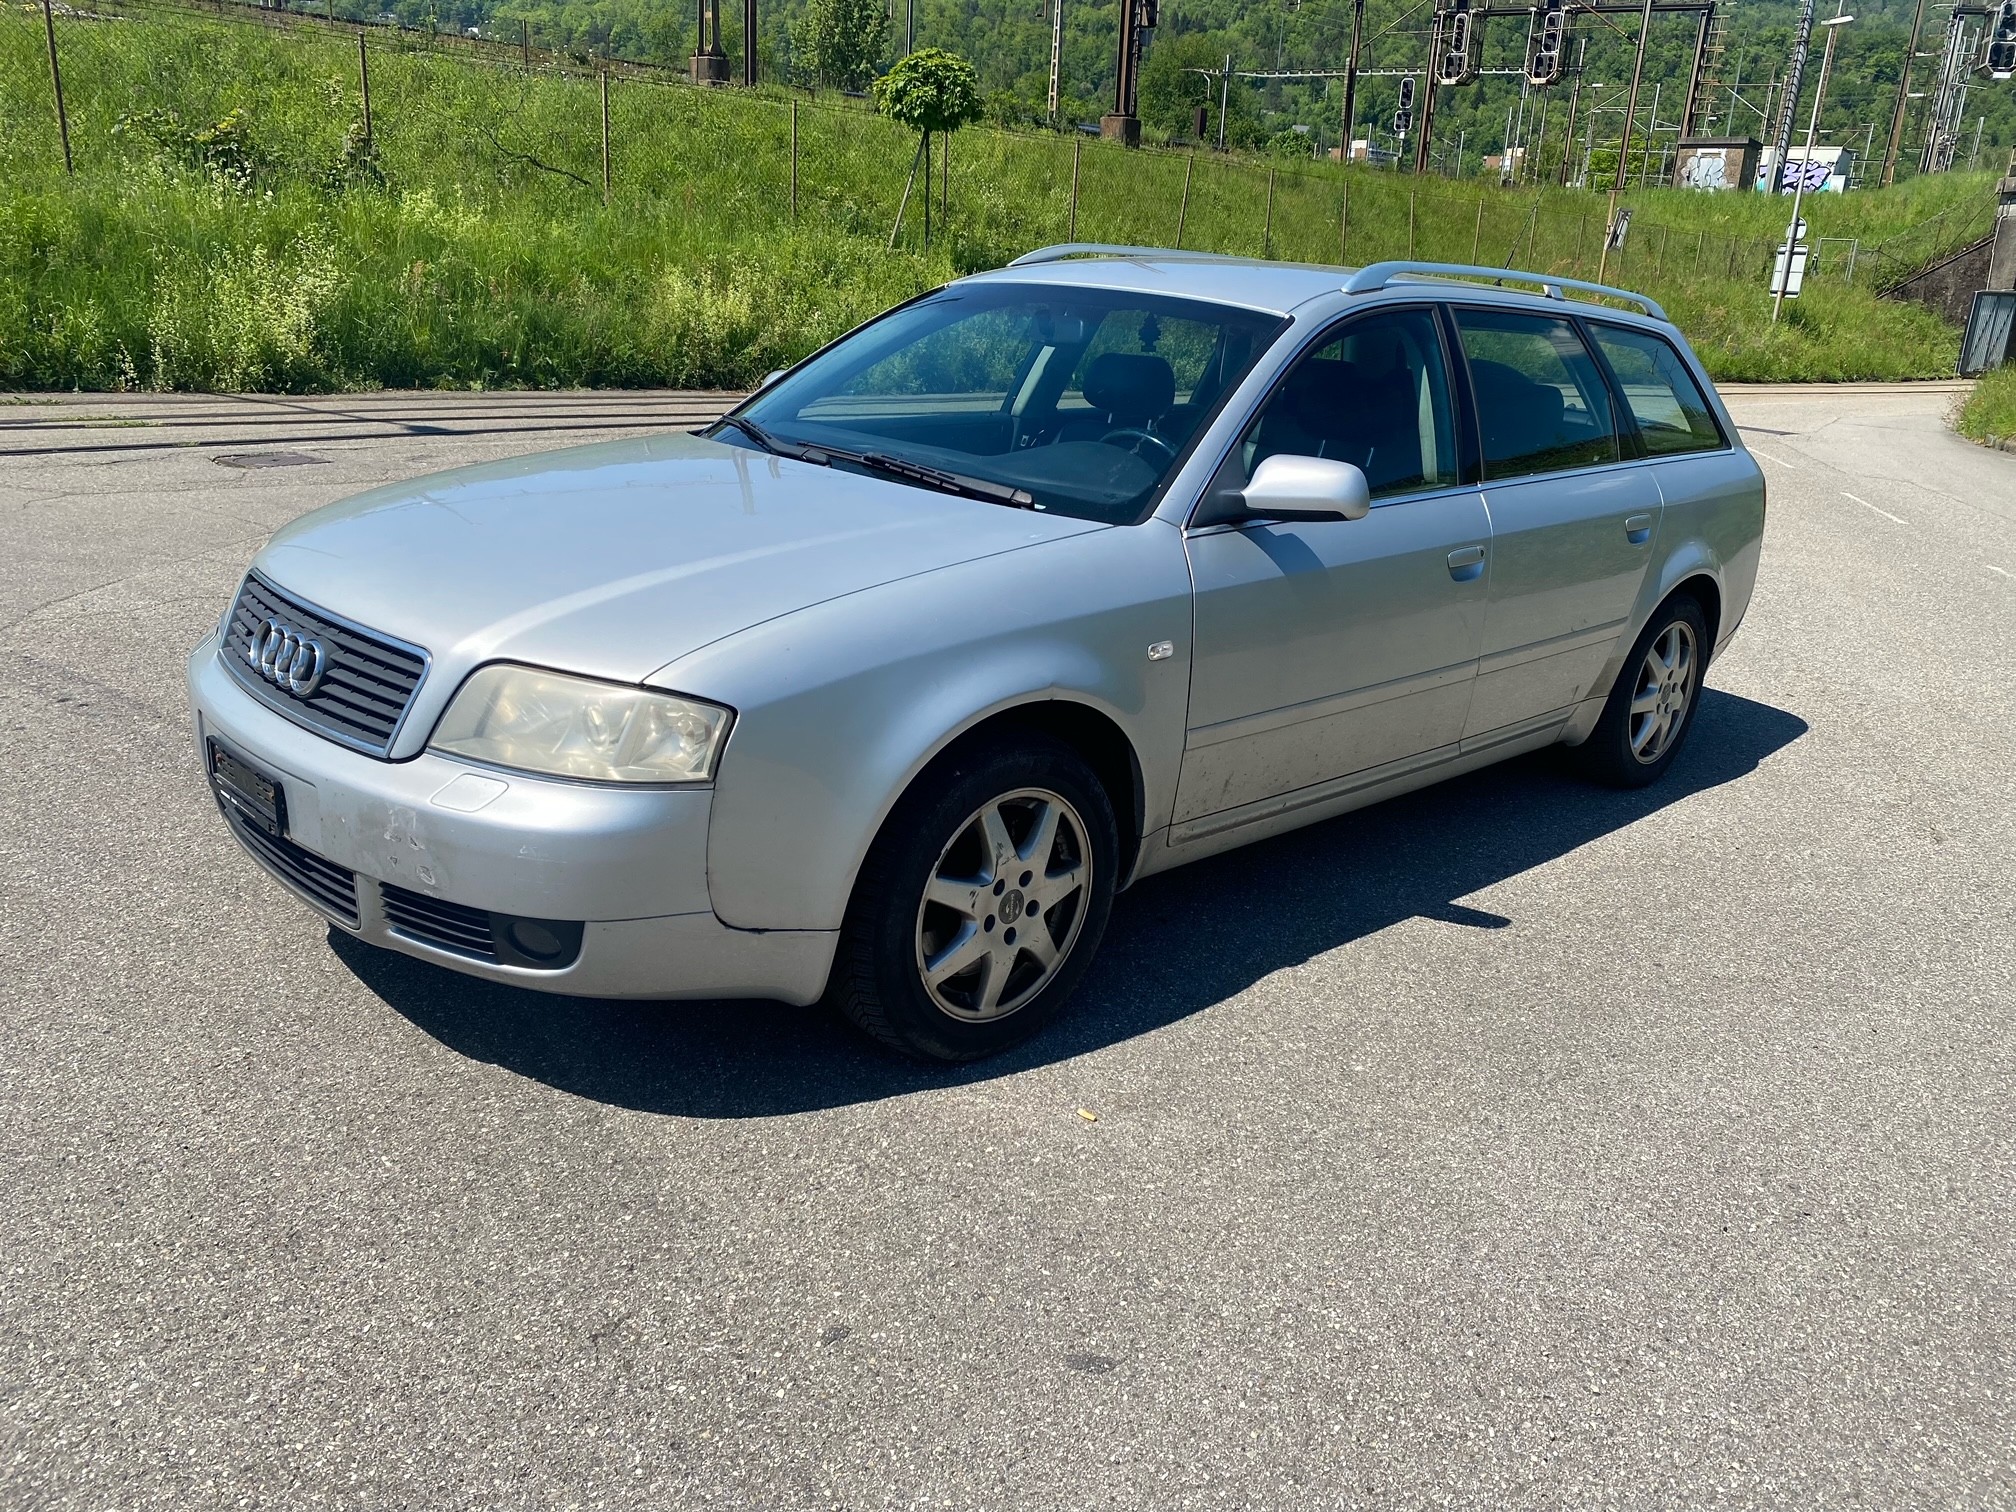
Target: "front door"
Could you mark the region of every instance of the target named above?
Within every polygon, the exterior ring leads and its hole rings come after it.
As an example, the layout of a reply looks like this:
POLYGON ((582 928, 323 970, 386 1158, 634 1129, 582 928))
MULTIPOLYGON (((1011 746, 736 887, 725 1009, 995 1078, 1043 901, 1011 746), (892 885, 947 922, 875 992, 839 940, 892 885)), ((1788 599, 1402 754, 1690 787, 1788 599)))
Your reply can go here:
POLYGON ((1644 465, 1631 460, 1605 378, 1571 320, 1488 308, 1458 306, 1455 312, 1477 409, 1494 558, 1476 689, 1463 733, 1469 739, 1545 721, 1598 690, 1593 685, 1628 625, 1647 569, 1662 512, 1661 490, 1644 465))
POLYGON ((1460 486, 1448 364, 1434 312, 1426 306, 1384 310, 1347 322, 1298 361, 1271 396, 1219 479, 1236 488, 1267 455, 1322 456, 1352 462, 1366 471, 1374 506, 1364 519, 1303 523, 1258 521, 1193 530, 1187 542, 1196 600, 1196 630, 1189 726, 1175 818, 1180 823, 1253 805, 1270 812, 1283 797, 1458 742, 1463 727, 1483 624, 1491 542, 1487 513, 1476 489, 1460 486))

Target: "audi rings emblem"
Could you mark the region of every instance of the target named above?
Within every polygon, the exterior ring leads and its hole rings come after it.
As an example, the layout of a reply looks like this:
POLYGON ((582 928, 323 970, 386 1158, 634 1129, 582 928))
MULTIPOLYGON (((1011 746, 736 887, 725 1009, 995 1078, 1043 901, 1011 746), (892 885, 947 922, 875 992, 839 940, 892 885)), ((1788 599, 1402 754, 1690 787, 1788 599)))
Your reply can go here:
POLYGON ((321 685, 328 666, 327 650, 322 642, 274 618, 268 618, 256 630, 246 650, 246 659, 262 678, 298 697, 307 698, 321 685))

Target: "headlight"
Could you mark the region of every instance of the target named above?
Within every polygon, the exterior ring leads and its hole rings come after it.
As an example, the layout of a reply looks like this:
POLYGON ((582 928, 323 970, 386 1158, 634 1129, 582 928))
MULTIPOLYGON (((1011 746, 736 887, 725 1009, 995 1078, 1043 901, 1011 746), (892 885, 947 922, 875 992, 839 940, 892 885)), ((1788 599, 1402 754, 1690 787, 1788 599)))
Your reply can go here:
POLYGON ((459 689, 429 743, 434 750, 524 771, 611 782, 686 783, 707 781, 731 716, 727 709, 677 696, 508 664, 480 667, 459 689))

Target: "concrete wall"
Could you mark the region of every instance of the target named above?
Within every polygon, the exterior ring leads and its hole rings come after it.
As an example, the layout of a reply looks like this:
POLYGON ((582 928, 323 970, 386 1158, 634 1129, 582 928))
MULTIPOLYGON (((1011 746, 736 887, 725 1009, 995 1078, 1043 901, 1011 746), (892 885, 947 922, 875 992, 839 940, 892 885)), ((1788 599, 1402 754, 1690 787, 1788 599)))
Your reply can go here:
POLYGON ((1941 315, 1956 326, 1965 326, 1974 294, 1989 286, 1989 273, 1994 237, 1989 236, 1933 264, 1885 292, 1885 297, 1915 302, 1941 315))

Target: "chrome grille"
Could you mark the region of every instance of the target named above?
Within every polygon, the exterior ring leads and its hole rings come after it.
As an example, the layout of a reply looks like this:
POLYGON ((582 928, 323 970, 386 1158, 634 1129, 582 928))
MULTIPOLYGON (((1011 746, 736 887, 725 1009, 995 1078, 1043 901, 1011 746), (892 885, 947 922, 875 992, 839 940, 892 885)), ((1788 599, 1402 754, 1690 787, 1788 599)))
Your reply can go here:
POLYGON ((311 903, 354 928, 359 924, 359 913, 355 872, 308 852, 285 838, 272 836, 246 822, 227 807, 223 811, 234 834, 267 869, 311 903))
POLYGON ((428 666, 425 651, 363 629, 307 604, 253 574, 246 577, 227 622, 222 658, 244 687, 285 717, 340 743, 375 756, 385 757, 428 666), (321 643, 327 652, 326 671, 306 697, 292 693, 261 676, 252 656, 268 619, 321 643))

